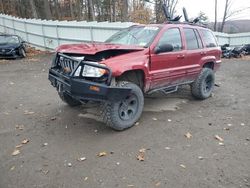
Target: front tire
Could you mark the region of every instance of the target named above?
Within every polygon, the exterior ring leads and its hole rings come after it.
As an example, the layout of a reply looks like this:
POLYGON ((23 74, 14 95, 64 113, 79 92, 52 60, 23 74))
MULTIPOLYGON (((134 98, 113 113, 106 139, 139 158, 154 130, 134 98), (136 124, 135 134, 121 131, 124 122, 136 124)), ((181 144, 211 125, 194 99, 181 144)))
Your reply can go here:
POLYGON ((64 92, 58 92, 59 96, 62 100, 63 101, 68 104, 68 105, 72 107, 81 105, 81 102, 73 98, 69 95, 64 92))
POLYGON ((203 68, 200 74, 197 79, 196 79, 194 83, 192 83, 191 87, 191 91, 193 96, 198 99, 203 100, 211 96, 212 93, 214 88, 215 78, 214 72, 212 69, 208 68, 203 68))
POLYGON ((19 51, 19 55, 23 58, 25 58, 27 56, 25 51, 24 48, 20 48, 19 51))
POLYGON ((106 124, 108 126, 115 130, 120 131, 127 129, 131 127, 137 122, 141 115, 143 110, 144 104, 144 98, 143 93, 140 87, 134 83, 123 81, 120 82, 118 82, 118 86, 121 87, 127 87, 132 89, 130 94, 124 100, 116 102, 105 102, 102 106, 101 113, 103 120, 106 124))

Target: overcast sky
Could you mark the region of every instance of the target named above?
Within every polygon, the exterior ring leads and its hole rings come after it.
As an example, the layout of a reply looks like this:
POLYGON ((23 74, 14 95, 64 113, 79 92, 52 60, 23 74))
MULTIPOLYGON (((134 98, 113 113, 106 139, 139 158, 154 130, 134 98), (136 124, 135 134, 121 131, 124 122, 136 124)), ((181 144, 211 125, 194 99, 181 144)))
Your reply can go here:
MULTIPOLYGON (((180 9, 181 11, 183 6, 186 7, 189 17, 196 17, 200 11, 204 12, 209 18, 210 21, 214 21, 214 0, 179 0, 179 3, 177 9, 179 13, 180 9)), ((241 9, 245 7, 250 7, 250 1, 250 0, 232 0, 232 10, 236 10, 241 9)), ((225 4, 225 0, 217 0, 218 2, 218 17, 219 21, 222 19, 223 15, 224 8, 225 4)), ((233 19, 250 19, 250 8, 249 9, 242 12, 238 15, 233 17, 233 19)))

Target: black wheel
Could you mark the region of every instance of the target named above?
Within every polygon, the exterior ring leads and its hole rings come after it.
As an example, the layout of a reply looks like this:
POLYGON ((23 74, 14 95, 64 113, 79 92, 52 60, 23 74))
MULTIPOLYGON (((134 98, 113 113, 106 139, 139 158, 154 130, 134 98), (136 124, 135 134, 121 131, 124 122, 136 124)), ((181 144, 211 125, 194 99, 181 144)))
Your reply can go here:
POLYGON ((81 102, 73 98, 67 94, 63 92, 58 92, 59 96, 62 100, 63 101, 69 105, 69 106, 73 106, 72 107, 81 105, 81 102))
POLYGON ((124 100, 117 102, 105 102, 102 106, 101 113, 103 120, 107 125, 115 130, 121 131, 122 130, 132 127, 140 117, 143 110, 144 102, 144 98, 143 93, 140 87, 134 83, 122 81, 118 82, 118 86, 123 87, 128 87, 132 89, 132 90, 128 96, 124 100))
POLYGON ((192 83, 191 88, 192 94, 195 98, 200 99, 202 100, 207 98, 210 97, 214 88, 215 78, 213 70, 209 68, 203 68, 200 74, 197 79, 196 79, 194 83, 192 83))
POLYGON ((25 48, 20 48, 19 51, 19 55, 24 58, 25 56, 26 58, 26 53, 24 49, 25 48))

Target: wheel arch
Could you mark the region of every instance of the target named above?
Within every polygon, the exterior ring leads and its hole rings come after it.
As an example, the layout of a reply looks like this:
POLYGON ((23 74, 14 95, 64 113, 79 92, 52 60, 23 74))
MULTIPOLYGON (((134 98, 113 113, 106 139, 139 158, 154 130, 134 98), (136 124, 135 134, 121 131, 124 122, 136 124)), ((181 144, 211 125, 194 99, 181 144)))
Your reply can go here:
POLYGON ((145 86, 146 76, 145 72, 143 71, 145 70, 139 69, 135 69, 131 70, 128 70, 124 72, 118 76, 116 78, 117 81, 127 81, 132 82, 136 84, 143 90, 145 86))
POLYGON ((215 62, 213 61, 207 61, 209 62, 205 62, 202 67, 203 68, 209 68, 213 70, 214 70, 214 66, 215 62))

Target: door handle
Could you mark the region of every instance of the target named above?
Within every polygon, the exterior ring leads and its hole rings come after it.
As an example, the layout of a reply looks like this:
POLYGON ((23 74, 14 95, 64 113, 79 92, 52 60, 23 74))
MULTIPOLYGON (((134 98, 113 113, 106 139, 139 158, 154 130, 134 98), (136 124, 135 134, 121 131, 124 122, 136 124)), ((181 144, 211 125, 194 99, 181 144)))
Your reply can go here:
POLYGON ((184 59, 185 57, 185 55, 183 53, 182 55, 178 55, 177 58, 178 59, 184 59))

